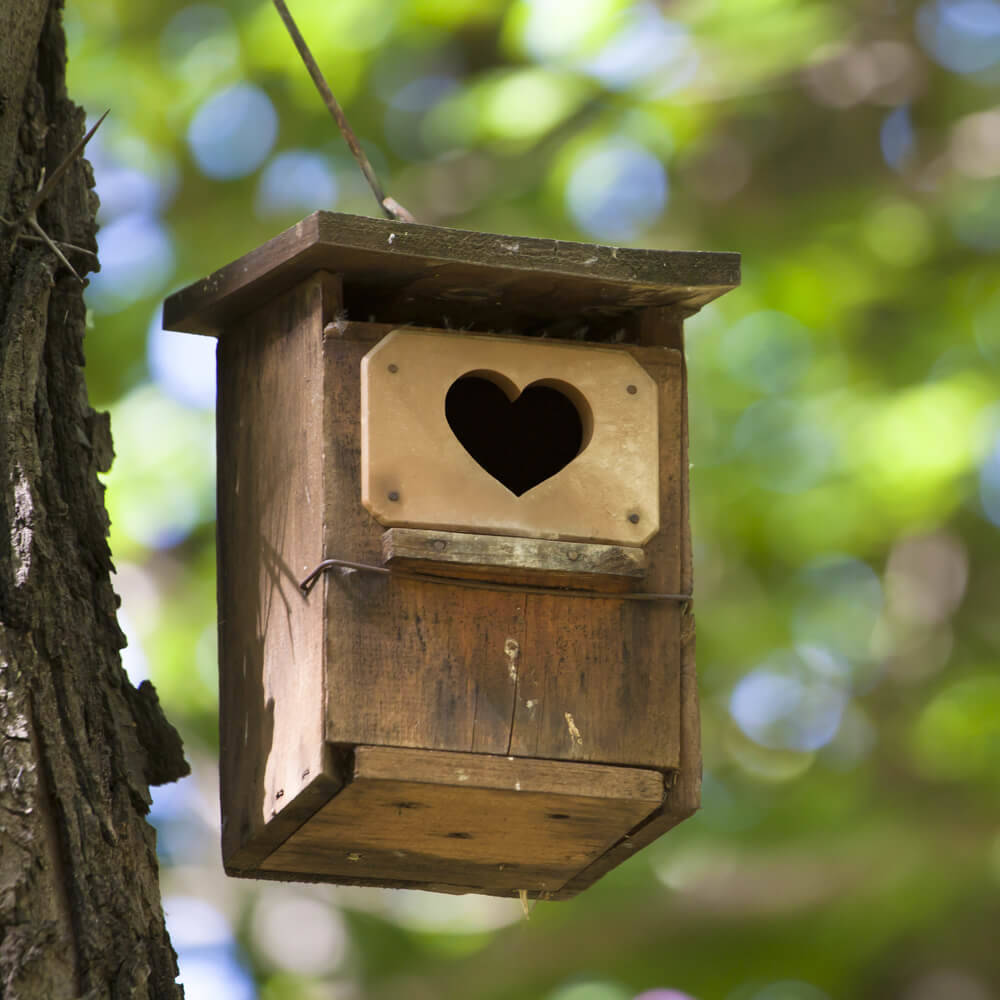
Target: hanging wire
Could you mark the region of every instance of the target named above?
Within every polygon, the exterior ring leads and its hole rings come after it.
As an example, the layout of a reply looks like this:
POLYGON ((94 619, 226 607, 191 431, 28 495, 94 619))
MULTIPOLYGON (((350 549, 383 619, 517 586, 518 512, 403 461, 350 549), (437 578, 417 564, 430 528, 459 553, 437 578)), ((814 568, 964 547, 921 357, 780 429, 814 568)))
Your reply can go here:
POLYGON ((385 216, 403 222, 415 222, 414 216, 394 199, 385 194, 371 164, 363 150, 341 107, 337 101, 288 8, 283 0, 272 0, 327 108, 337 124, 385 216))

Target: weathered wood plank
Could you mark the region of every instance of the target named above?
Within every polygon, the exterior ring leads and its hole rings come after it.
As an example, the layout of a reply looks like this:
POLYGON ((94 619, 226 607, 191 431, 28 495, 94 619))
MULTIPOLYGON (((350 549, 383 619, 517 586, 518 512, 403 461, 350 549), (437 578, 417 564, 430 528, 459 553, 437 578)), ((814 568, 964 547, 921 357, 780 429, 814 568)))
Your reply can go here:
MULTIPOLYGON (((694 613, 689 608, 682 611, 680 638, 680 757, 678 769, 669 777, 667 791, 663 805, 589 867, 568 882, 556 898, 569 898, 578 893, 693 814, 700 807, 702 763, 695 651, 696 634, 694 613)), ((680 494, 680 585, 686 594, 693 591, 693 558, 691 542, 688 461, 689 434, 686 364, 682 368, 682 424, 680 440, 683 475, 680 494)), ((669 316, 664 316, 661 310, 651 310, 642 323, 643 338, 650 344, 675 343, 683 352, 683 337, 669 316)))
POLYGON ((218 509, 220 708, 220 759, 224 858, 237 865, 240 851, 324 771, 323 715, 320 693, 323 689, 323 613, 319 602, 305 603, 296 584, 314 563, 322 535, 322 294, 337 290, 327 277, 315 275, 241 322, 239 338, 225 338, 219 347, 218 440, 218 509))
POLYGON ((273 871, 308 871, 330 876, 365 877, 389 881, 414 880, 497 891, 555 892, 663 801, 662 777, 657 772, 466 754, 457 754, 379 747, 360 747, 356 749, 353 778, 349 784, 268 858, 263 867, 273 871))
POLYGON ((276 849, 304 824, 338 792, 343 784, 342 776, 332 767, 312 777, 264 827, 257 830, 246 842, 230 853, 224 855, 224 866, 227 873, 235 876, 256 877, 257 870, 276 849))
MULTIPOLYGON (((222 669, 224 840, 227 870, 363 884, 426 885, 443 891, 540 892, 571 896, 697 807, 700 776, 691 615, 676 604, 484 591, 355 573, 328 573, 306 601, 294 586, 322 557, 378 563, 384 530, 360 505, 360 359, 390 324, 343 321, 341 283, 329 274, 320 274, 239 323, 220 346, 220 643, 222 669), (479 799, 458 794, 455 775, 442 785, 421 780, 421 749, 550 758, 560 767, 573 760, 669 770, 673 784, 668 800, 645 801, 642 811, 612 809, 616 829, 595 831, 602 814, 585 793, 558 793, 578 807, 580 833, 562 856, 538 854, 545 844, 524 833, 527 855, 501 870, 487 858, 493 827, 478 836, 480 852, 465 855, 451 843, 469 841, 456 826, 419 850, 371 841, 368 871, 349 858, 316 867, 308 851, 335 802, 386 811, 405 788, 417 790, 441 816, 481 823, 496 795, 514 795, 524 825, 540 821, 520 793, 493 787, 483 771, 479 799), (344 779, 331 764, 326 741, 342 747, 371 744, 407 749, 413 773, 380 772, 374 748, 360 755, 367 774, 334 797, 344 779), (270 859, 287 847, 278 870, 270 859)), ((679 350, 622 345, 656 381, 660 411, 660 532, 647 544, 647 591, 689 593, 691 561, 688 521, 685 379, 679 350)), ((482 556, 499 543, 466 533, 434 532, 434 539, 479 550, 452 549, 460 558, 436 565, 446 576, 500 570, 482 556)), ((632 325, 644 338, 660 344, 680 343, 677 310, 653 309, 632 325)), ((540 542, 536 581, 601 579, 600 573, 547 569, 543 560, 579 543, 540 542)), ((392 565, 428 570, 413 529, 395 529, 403 541, 389 545, 392 565)), ((635 566, 626 561, 624 573, 606 575, 631 588, 635 566)))
POLYGON ((570 588, 598 590, 627 590, 646 574, 645 550, 636 547, 578 543, 542 539, 403 528, 391 528, 384 533, 382 541, 383 562, 390 567, 433 575, 570 588))
MULTIPOLYGON (((580 608, 580 601, 530 594, 526 600, 527 654, 522 658, 510 752, 527 756, 612 762, 675 769, 681 761, 680 707, 680 647, 681 609, 676 603, 589 600, 580 608)), ((645 546, 648 567, 644 590, 682 594, 681 541, 684 514, 681 510, 681 487, 687 476, 680 437, 683 417, 683 392, 679 353, 670 349, 626 347, 658 383, 660 413, 660 532, 645 546)))
POLYGON ((563 336, 579 335, 589 316, 593 339, 606 339, 622 324, 617 318, 644 306, 669 306, 692 311, 740 283, 739 254, 639 250, 553 240, 478 233, 319 211, 245 256, 166 299, 163 325, 194 333, 240 335, 233 322, 319 269, 345 274, 345 302, 352 319, 415 323, 438 327, 471 325, 476 329, 509 329, 525 334, 570 318, 563 336))
MULTIPOLYGON (((315 590, 309 601, 325 603, 327 619, 326 652, 326 738, 336 744, 375 744, 504 754, 508 748, 517 664, 524 641, 523 602, 519 594, 502 594, 353 574, 344 575, 325 574, 325 599, 315 590)), ((322 557, 379 564, 383 529, 360 504, 360 362, 369 345, 327 337, 324 342, 327 392, 323 428, 326 435, 325 546, 322 557)))
MULTIPOLYGON (((343 744, 371 743, 436 749, 501 753, 669 768, 678 765, 678 609, 670 604, 591 600, 582 608, 579 599, 478 591, 444 585, 354 575, 327 575, 328 740, 343 744), (534 627, 526 628, 525 608, 533 607, 534 627)), ((327 339, 327 497, 325 557, 378 562, 382 529, 359 507, 358 370, 365 343, 327 339)), ((679 369, 676 351, 652 351, 665 426, 679 428, 679 369)), ((675 511, 670 535, 658 534, 649 547, 661 564, 646 586, 676 593, 678 548, 675 511)), ((665 462, 661 505, 678 505, 677 454, 665 462)))

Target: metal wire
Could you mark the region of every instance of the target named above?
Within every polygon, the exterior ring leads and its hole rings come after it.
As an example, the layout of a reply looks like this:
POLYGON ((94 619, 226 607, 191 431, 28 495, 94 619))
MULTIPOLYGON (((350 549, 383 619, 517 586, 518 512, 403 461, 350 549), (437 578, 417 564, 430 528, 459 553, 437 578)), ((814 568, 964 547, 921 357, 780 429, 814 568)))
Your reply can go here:
POLYGON ((399 579, 461 587, 480 590, 599 599, 614 599, 648 601, 667 601, 685 604, 691 604, 692 595, 645 592, 607 592, 591 591, 568 588, 544 587, 525 584, 506 584, 396 570, 385 567, 339 559, 324 559, 298 585, 304 596, 309 594, 322 574, 327 570, 336 568, 376 574, 399 579))

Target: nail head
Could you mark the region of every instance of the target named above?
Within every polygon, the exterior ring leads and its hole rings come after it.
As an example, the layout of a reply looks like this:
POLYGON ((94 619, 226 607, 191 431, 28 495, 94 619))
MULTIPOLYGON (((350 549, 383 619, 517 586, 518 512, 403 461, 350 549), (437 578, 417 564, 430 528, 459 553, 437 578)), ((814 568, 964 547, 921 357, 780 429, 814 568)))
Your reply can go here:
POLYGON ((397 364, 392 363, 387 366, 387 370, 391 373, 397 373, 399 369, 397 364))
POLYGON ((634 524, 638 524, 640 520, 640 515, 637 513, 630 513, 627 518, 630 523, 634 524))
POLYGON ((400 499, 400 495, 398 491, 393 490, 388 493, 388 500, 392 502, 396 502, 400 499))
POLYGON ((633 395, 637 393, 638 390, 636 385, 630 384, 625 388, 628 393, 633 395))

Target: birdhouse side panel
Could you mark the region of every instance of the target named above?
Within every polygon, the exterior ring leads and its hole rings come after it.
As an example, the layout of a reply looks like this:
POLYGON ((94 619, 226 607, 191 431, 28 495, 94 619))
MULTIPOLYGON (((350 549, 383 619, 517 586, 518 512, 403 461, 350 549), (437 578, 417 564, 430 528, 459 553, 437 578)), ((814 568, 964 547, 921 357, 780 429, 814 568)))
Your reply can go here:
POLYGON ((313 278, 251 313, 228 330, 218 347, 218 523, 221 779, 224 855, 229 867, 252 867, 282 835, 282 813, 296 811, 295 800, 316 779, 324 779, 322 635, 324 613, 319 601, 305 602, 297 584, 317 561, 322 537, 322 421, 323 417, 321 283, 313 278))

